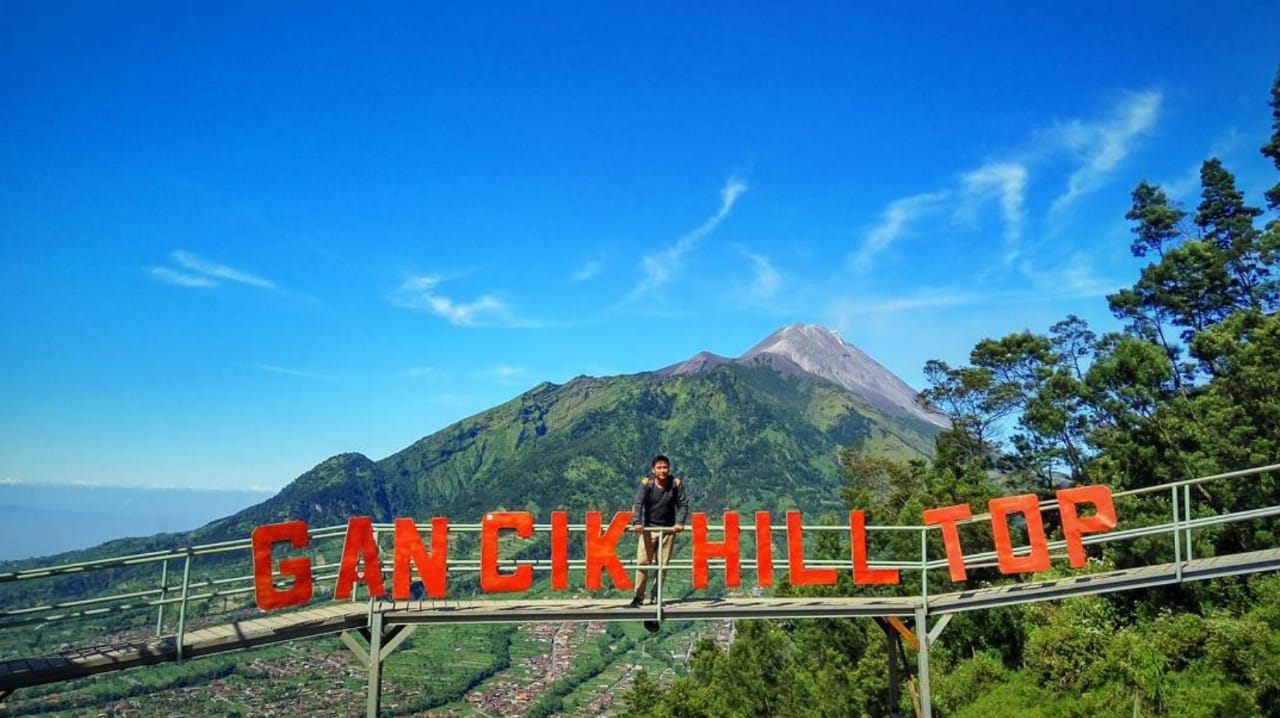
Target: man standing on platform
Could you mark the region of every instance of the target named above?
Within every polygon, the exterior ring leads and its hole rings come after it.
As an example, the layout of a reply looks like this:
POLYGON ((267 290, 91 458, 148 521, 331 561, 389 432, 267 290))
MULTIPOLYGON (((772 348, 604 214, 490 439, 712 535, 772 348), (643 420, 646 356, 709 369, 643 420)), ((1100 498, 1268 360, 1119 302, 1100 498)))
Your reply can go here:
MULTIPOLYGON (((682 531, 688 517, 689 505, 682 478, 670 476, 670 462, 666 456, 658 455, 652 460, 650 473, 642 479, 633 509, 633 531, 640 533, 637 555, 637 564, 650 565, 657 561, 661 566, 669 563, 674 543, 675 533, 682 531)), ((642 568, 637 571, 635 593, 630 605, 635 608, 643 604, 649 570, 642 568)), ((658 581, 655 580, 649 593, 649 603, 656 603, 658 581)))

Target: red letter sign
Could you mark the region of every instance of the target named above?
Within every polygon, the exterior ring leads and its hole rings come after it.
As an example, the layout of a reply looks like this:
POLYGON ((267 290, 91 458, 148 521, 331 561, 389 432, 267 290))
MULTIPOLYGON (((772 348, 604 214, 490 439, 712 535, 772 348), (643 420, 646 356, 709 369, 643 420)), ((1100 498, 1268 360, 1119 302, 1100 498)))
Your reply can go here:
POLYGON ((770 515, 768 511, 757 511, 756 516, 756 555, 758 579, 757 584, 762 587, 773 586, 772 544, 770 515))
POLYGON ((949 565, 950 576, 953 581, 964 581, 967 576, 963 555, 958 535, 957 522, 971 517, 971 509, 968 503, 926 510, 922 513, 926 525, 940 524, 949 565))
POLYGON ((864 512, 859 510, 850 510, 851 549, 853 565, 853 577, 855 584, 863 585, 884 584, 898 584, 900 579, 898 569, 870 569, 866 546, 866 540, 865 517, 864 512))
POLYGON ((804 565, 802 527, 802 519, 800 511, 789 511, 787 515, 788 535, 788 559, 791 585, 809 585, 832 584, 837 583, 837 571, 833 568, 827 568, 807 569, 804 565))
POLYGON ((1017 496, 992 499, 989 505, 999 568, 1004 574, 1041 571, 1050 568, 1050 558, 1037 497, 1031 493, 1017 496), (1022 556, 1014 555, 1007 517, 1012 513, 1022 513, 1025 518, 1030 550, 1029 554, 1022 556))
POLYGON ((366 583, 370 596, 379 597, 385 594, 385 587, 382 576, 377 544, 373 534, 371 518, 367 516, 349 517, 348 528, 345 537, 342 557, 334 595, 335 599, 345 599, 350 597, 353 585, 357 581, 366 583), (358 576, 358 562, 363 558, 364 578, 358 576))
POLYGON ((551 537, 552 569, 551 576, 552 588, 558 590, 566 589, 568 585, 568 519, 566 511, 553 511, 551 515, 552 532, 551 537))
POLYGON ((730 588, 740 586, 739 559, 739 518, 737 512, 730 511, 724 514, 724 529, 725 539, 721 542, 708 541, 706 513, 696 511, 692 516, 693 545, 692 554, 694 588, 706 588, 708 584, 708 559, 712 556, 724 557, 726 563, 725 586, 730 588))
POLYGON ((617 544, 627 530, 632 517, 632 512, 617 512, 606 531, 601 533, 601 514, 597 511, 591 511, 586 513, 586 587, 590 590, 598 590, 601 586, 601 575, 603 570, 607 569, 614 585, 620 589, 632 589, 632 583, 616 553, 617 544))
POLYGON ((266 610, 305 603, 311 599, 313 588, 310 558, 304 556, 284 559, 280 562, 280 574, 294 576, 294 585, 288 589, 279 590, 274 587, 272 567, 272 544, 288 540, 294 548, 302 548, 308 545, 307 522, 296 520, 256 527, 252 533, 254 571, 256 603, 260 609, 266 610))
POLYGON ((1082 539, 1083 534, 1110 530, 1116 526, 1116 516, 1110 490, 1106 485, 1092 485, 1059 490, 1057 494, 1069 559, 1072 567, 1080 567, 1086 564, 1087 558, 1082 539), (1075 506, 1080 503, 1092 503, 1095 507, 1094 515, 1081 518, 1075 506))
POLYGON ((430 596, 436 598, 445 597, 447 590, 446 566, 447 562, 448 519, 443 517, 433 517, 431 524, 432 549, 428 552, 412 518, 403 517, 395 519, 393 586, 392 599, 403 600, 411 598, 412 565, 416 564, 426 592, 430 596))
POLYGON ((518 564, 514 572, 507 574, 501 573, 498 568, 498 533, 500 529, 514 529, 521 538, 530 538, 533 533, 533 518, 530 512, 492 512, 485 515, 482 528, 481 555, 481 589, 486 592, 511 591, 520 591, 528 589, 533 583, 533 567, 528 564, 518 564))

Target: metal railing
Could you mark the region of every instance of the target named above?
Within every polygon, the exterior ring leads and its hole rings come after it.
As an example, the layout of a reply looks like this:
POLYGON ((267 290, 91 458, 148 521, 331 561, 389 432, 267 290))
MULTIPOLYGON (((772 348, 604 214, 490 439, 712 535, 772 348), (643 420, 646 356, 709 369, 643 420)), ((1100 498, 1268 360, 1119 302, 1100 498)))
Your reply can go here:
MULTIPOLYGON (((249 538, 0 573, 0 633, 34 625, 39 627, 118 614, 136 614, 144 618, 155 611, 155 636, 164 635, 166 610, 176 605, 175 643, 180 661, 193 606, 200 603, 205 620, 255 609, 247 599, 255 590, 253 573, 243 574, 244 563, 252 567, 252 542, 249 538), (28 605, 8 605, 13 587, 33 585, 37 582, 119 569, 130 571, 122 583, 130 590, 106 589, 100 595, 69 600, 34 600, 28 605), (137 569, 158 564, 159 585, 147 588, 137 569), (182 566, 182 581, 170 584, 170 568, 177 561, 182 566), (203 560, 237 554, 238 558, 201 566, 203 560), (214 599, 223 600, 222 611, 213 610, 214 599)), ((1193 559, 1193 532, 1227 524, 1280 516, 1280 504, 1195 517, 1191 488, 1280 471, 1280 463, 1113 493, 1113 499, 1169 501, 1167 519, 1133 527, 1122 512, 1118 518, 1121 529, 1083 536, 1084 545, 1098 545, 1166 534, 1171 536, 1172 558, 1181 581, 1181 567, 1193 559)), ((867 526, 868 546, 884 546, 884 540, 900 533, 918 534, 918 554, 872 559, 869 567, 919 573, 921 603, 927 608, 930 594, 929 572, 947 570, 949 561, 931 546, 931 536, 939 537, 938 526, 908 525, 867 526)), ((326 553, 340 555, 341 545, 333 552, 329 542, 346 536, 346 525, 310 529, 311 542, 305 550, 317 565, 313 580, 318 589, 337 584, 338 566, 322 560, 326 553)), ((657 565, 623 561, 624 570, 648 569, 657 584, 656 619, 661 620, 672 589, 669 573, 692 572, 693 560, 681 557, 665 563, 660 544, 657 565)), ((373 524, 382 569, 390 571, 394 566, 384 540, 394 534, 394 524, 373 524)), ((995 550, 965 553, 967 570, 997 566, 995 550)), ((449 573, 478 574, 481 562, 477 557, 449 559, 445 568, 449 573)), ((551 559, 508 559, 500 561, 500 568, 510 569, 518 563, 532 566, 535 572, 551 571, 551 559)), ((807 568, 849 568, 849 559, 804 559, 807 568)), ((483 529, 480 523, 450 524, 449 534, 475 534, 483 529)), ((849 526, 802 525, 803 532, 848 532, 849 526)), ((957 523, 960 527, 981 525, 990 520, 989 514, 978 514, 957 523)), ((1064 539, 1049 540, 1050 554, 1060 557, 1067 546, 1064 539)), ((757 559, 743 555, 739 562, 740 570, 759 569, 757 559)), ((784 551, 772 564, 776 570, 790 570, 784 551)), ((1040 511, 1057 511, 1057 501, 1051 498, 1040 502, 1040 511)), ((587 566, 585 558, 570 559, 567 567, 581 571, 587 566)), ((535 535, 551 532, 551 524, 534 524, 535 535)), ((586 533, 586 524, 569 524, 570 533, 586 533)), ((738 529, 750 536, 757 528, 748 522, 738 529)), ((724 531, 723 525, 708 525, 709 536, 724 531)), ((724 568, 724 559, 711 559, 711 568, 724 568)), ((418 523, 419 530, 430 530, 430 522, 418 523)), ((137 631, 142 624, 136 621, 128 630, 137 631)), ((1207 510, 1207 502, 1196 508, 1207 510)))

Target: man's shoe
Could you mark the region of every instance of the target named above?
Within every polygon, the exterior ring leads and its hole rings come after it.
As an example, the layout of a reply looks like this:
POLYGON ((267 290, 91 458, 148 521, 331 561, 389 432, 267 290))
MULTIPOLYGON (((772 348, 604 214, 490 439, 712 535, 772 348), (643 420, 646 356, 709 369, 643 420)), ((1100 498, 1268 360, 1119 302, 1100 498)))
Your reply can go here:
POLYGON ((628 607, 635 608, 640 608, 643 604, 643 599, 637 596, 632 599, 628 607))

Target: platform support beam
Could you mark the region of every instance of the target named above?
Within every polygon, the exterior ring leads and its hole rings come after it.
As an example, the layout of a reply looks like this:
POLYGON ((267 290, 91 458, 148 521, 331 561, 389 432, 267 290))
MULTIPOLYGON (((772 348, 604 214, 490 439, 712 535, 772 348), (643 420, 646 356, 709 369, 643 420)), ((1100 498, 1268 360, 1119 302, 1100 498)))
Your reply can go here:
POLYGON ((929 669, 929 652, 931 640, 927 630, 927 616, 925 608, 920 607, 915 610, 916 633, 919 641, 918 662, 918 673, 921 714, 922 718, 932 718, 931 691, 929 669))
POLYGON ((380 710, 382 679, 382 659, 383 617, 381 612, 375 611, 370 615, 369 646, 367 666, 368 670, 368 690, 366 706, 366 718, 378 718, 380 710))
POLYGON ((366 715, 370 718, 377 718, 381 699, 382 664, 391 653, 398 647, 416 630, 417 625, 403 624, 385 627, 383 614, 379 611, 373 611, 370 616, 370 628, 358 628, 358 633, 368 642, 363 644, 356 638, 354 631, 344 631, 339 636, 341 640, 367 672, 368 678, 368 689, 366 715))

